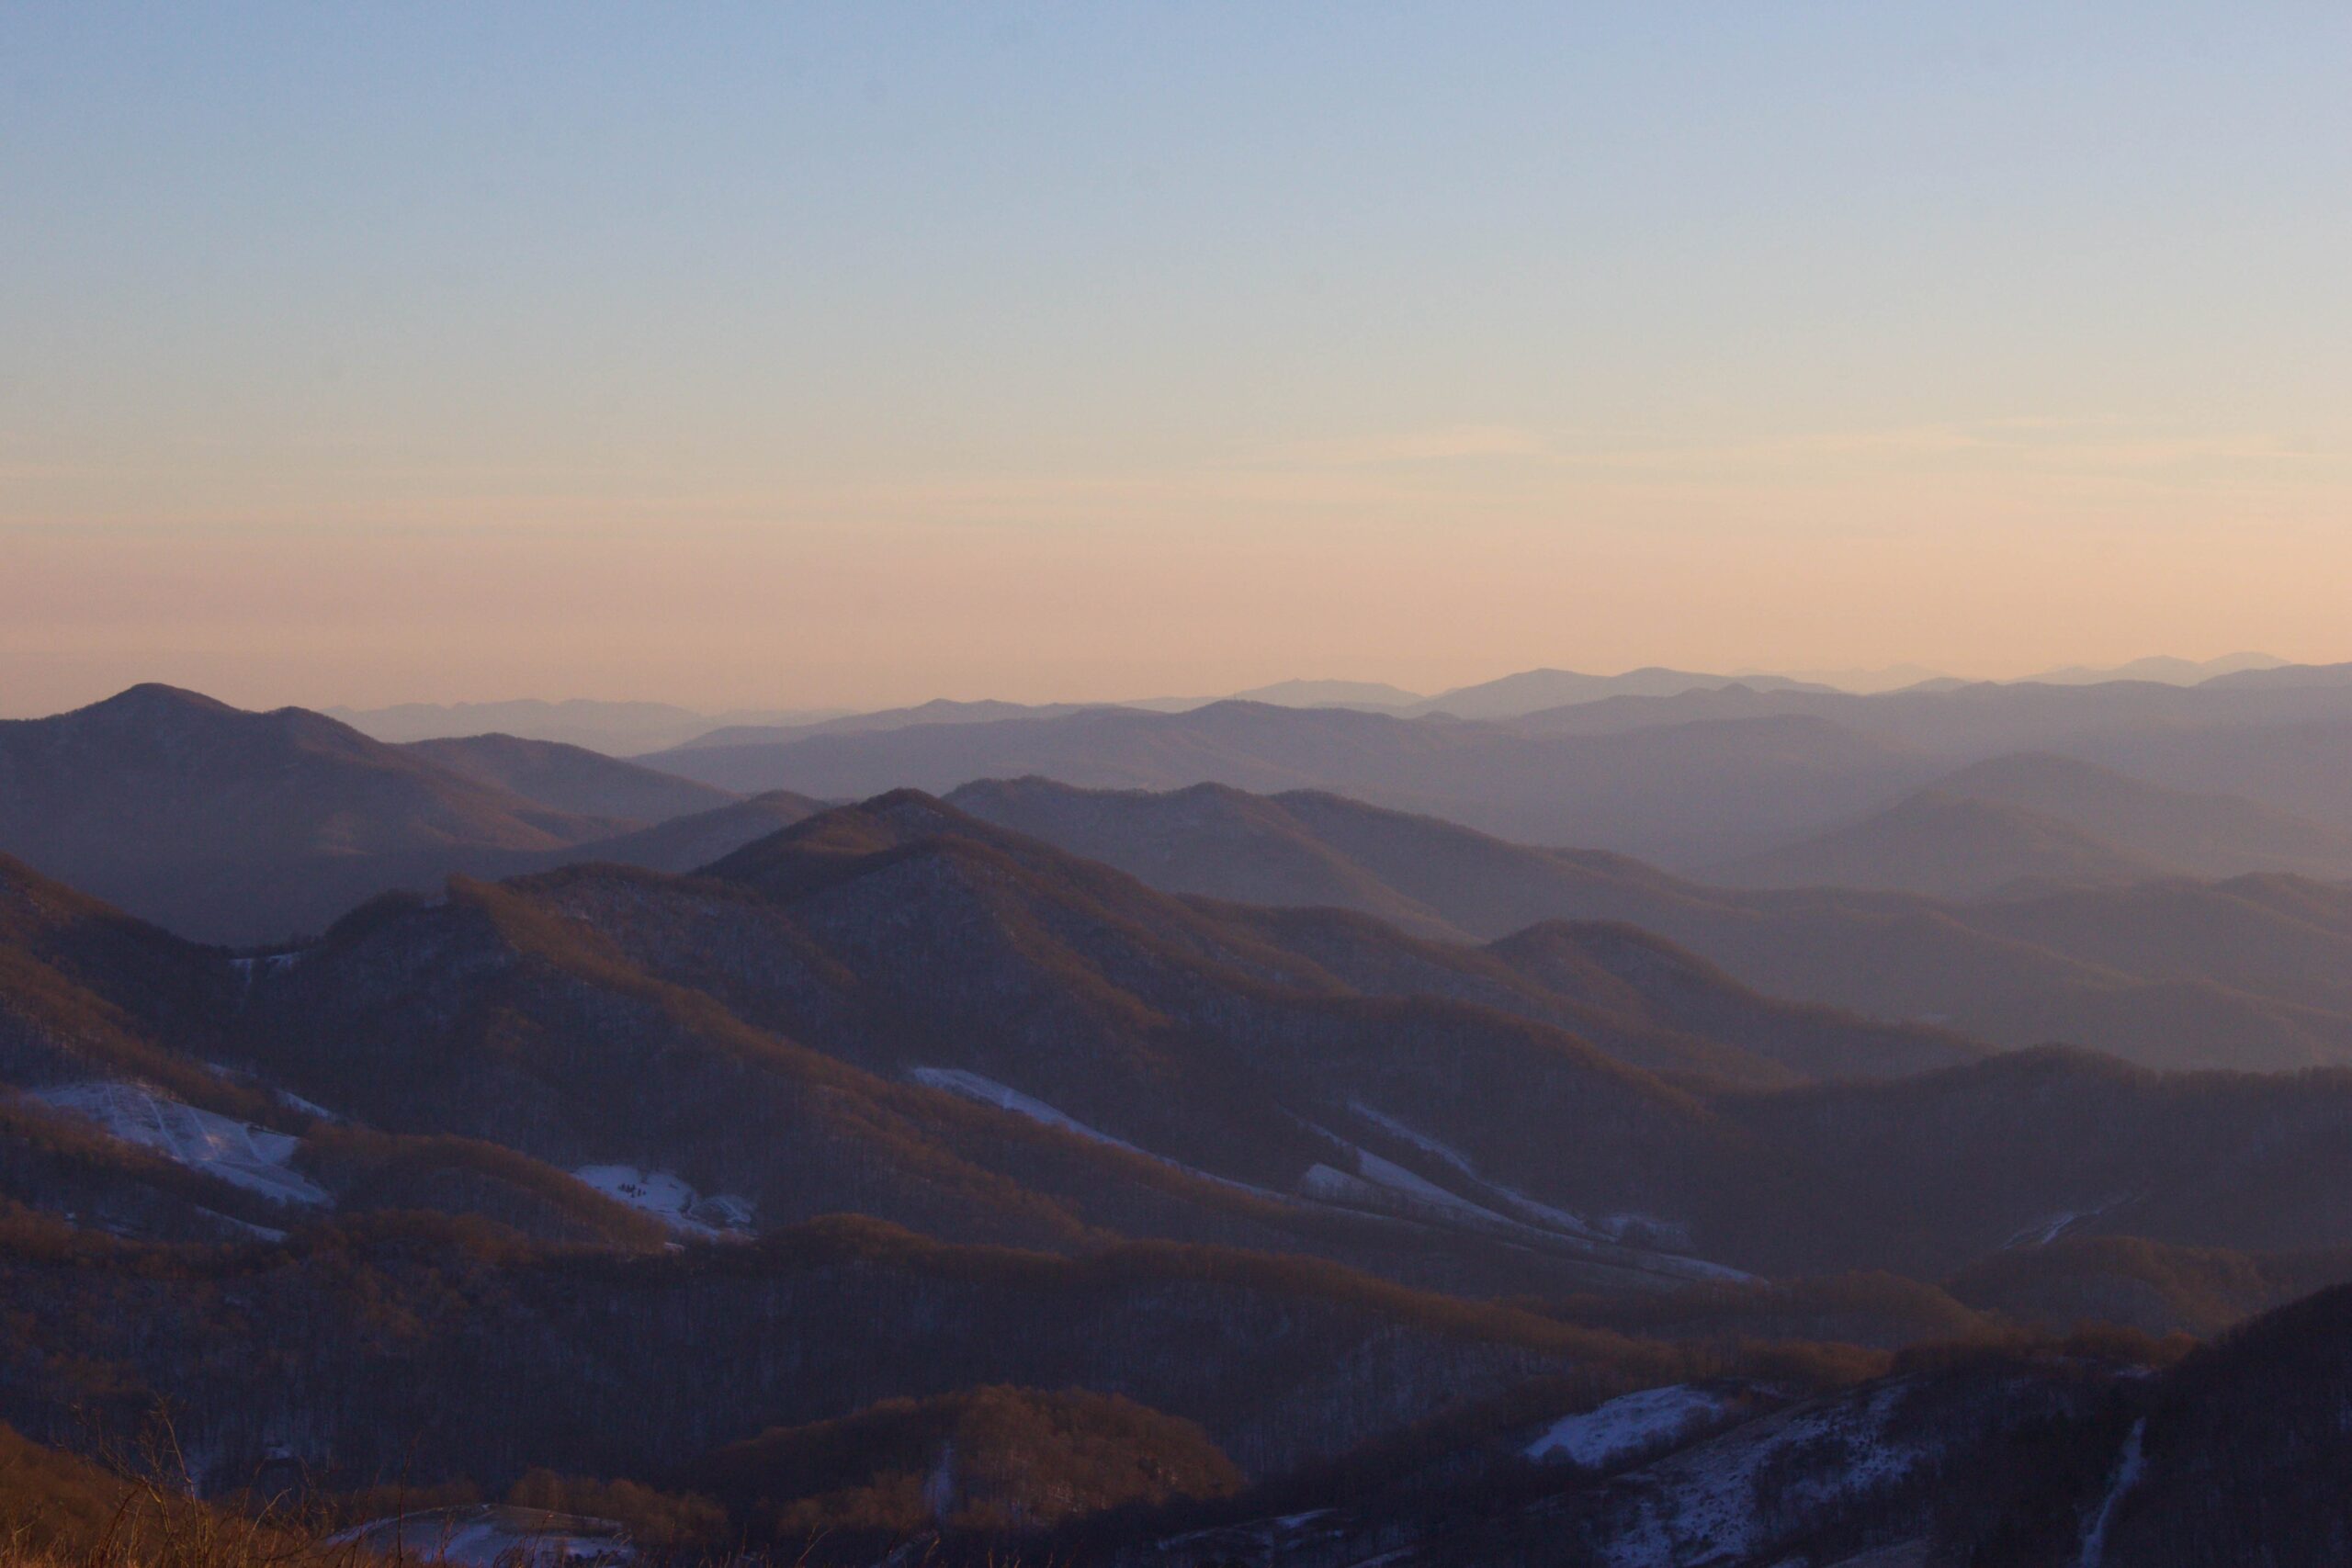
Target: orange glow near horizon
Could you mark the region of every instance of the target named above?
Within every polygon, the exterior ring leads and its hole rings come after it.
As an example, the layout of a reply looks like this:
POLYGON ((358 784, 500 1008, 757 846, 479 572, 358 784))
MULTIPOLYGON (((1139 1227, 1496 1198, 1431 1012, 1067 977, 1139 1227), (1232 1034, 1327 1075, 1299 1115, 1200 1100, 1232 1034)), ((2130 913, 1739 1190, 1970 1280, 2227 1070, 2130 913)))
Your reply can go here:
POLYGON ((911 11, 889 6, 670 14, 538 5, 344 15, 268 0, 233 20, 92 5, 0 9, 0 714, 40 715, 159 679, 254 706, 584 696, 764 707, 1203 695, 1293 678, 1364 678, 1428 692, 1531 667, 1816 671, 1911 665, 1991 678, 2160 654, 2352 660, 2352 335, 2348 11, 2160 6, 2154 17, 1997 4, 1959 11, 1539 6, 911 11))

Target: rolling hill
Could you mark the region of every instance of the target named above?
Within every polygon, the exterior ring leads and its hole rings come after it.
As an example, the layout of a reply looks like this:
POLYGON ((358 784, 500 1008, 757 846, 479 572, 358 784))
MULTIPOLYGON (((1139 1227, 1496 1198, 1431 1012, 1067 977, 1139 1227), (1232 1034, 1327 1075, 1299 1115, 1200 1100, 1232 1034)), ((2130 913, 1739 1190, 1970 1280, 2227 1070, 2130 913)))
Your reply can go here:
POLYGON ((951 798, 974 813, 1102 858, 1179 892, 1287 903, 1340 905, 1430 931, 1492 940, 1548 919, 1623 922, 1669 939, 1766 994, 1830 1004, 1881 1020, 1931 1021, 2001 1045, 2077 1043, 2159 1066, 2282 1067, 2352 1062, 2352 889, 2290 877, 2251 877, 2210 884, 2173 881, 1972 904, 1843 889, 1733 891, 1684 881, 1623 856, 1518 846, 1455 824, 1309 791, 1262 798, 1209 786, 1164 794, 1075 790, 1039 779, 969 786, 951 798))
MULTIPOLYGON (((1951 1033, 1767 998, 1659 935, 1593 919, 1540 921, 1483 944, 1444 934, 1573 889, 1672 907, 1719 896, 1611 857, 1539 852, 1327 795, 1098 797, 1030 781, 962 797, 1134 844, 1209 880, 1275 835, 1302 884, 1375 888, 1423 913, 1419 932, 1347 908, 1265 907, 1172 891, 913 791, 808 815, 684 876, 594 863, 372 902, 304 946, 244 960, 181 941, 12 863, 1 867, 0 1284, 13 1311, 0 1416, 43 1442, 129 1427, 163 1401, 212 1490, 288 1460, 342 1486, 472 1479, 590 1497, 619 1477, 722 1497, 731 1524, 778 1540, 925 1518, 914 1466, 967 1444, 943 1486, 970 1509, 1014 1499, 1076 1559, 1107 1539, 1171 1565, 1227 1549, 1306 1564, 1315 1541, 1500 1564, 1559 1539, 1850 1558, 1856 1543, 2075 1541, 2140 1420, 2152 1474, 2231 1476, 2232 1496, 2304 1483, 2295 1455, 2338 1393, 2329 1305, 2288 1308, 2167 1371, 2146 1364, 2180 1354, 2120 1330, 2059 1345, 2030 1329, 2083 1305, 2154 1331, 2226 1325, 2352 1266, 2352 1072, 2159 1074, 2073 1049, 1990 1054, 1951 1033), (2261 1390, 2296 1375, 2321 1392, 2278 1399, 2292 1440, 2272 1445, 2203 1379, 2261 1390), (1129 1510, 1061 1509, 1037 1467, 1129 1510), (1975 1342, 1887 1355, 1859 1348, 1943 1335, 1975 1342)), ((2281 919, 2324 919, 2290 878, 2235 895, 2281 919)), ((2188 1540, 2231 1514, 2165 1501, 2188 1540)), ((2117 1513, 2118 1547, 2157 1540, 2117 1513)))
POLYGON ((44 719, 0 722, 0 852, 193 938, 253 945, 319 930, 353 906, 390 888, 435 889, 451 873, 505 876, 588 856, 685 870, 811 808, 786 796, 740 804, 730 793, 570 746, 493 735, 392 746, 305 709, 249 713, 171 687, 140 686, 90 707, 44 719))
MULTIPOLYGON (((2253 1236, 2273 1249, 2352 1243, 2335 1141, 2352 1114, 2352 1078, 2159 1077, 2086 1053, 1991 1056, 1951 1034, 1764 999, 1660 940, 1612 926, 1544 925, 1485 948, 1411 937, 1361 916, 1189 901, 910 793, 811 817, 685 878, 593 864, 369 906, 300 952, 243 964, 153 935, 201 1006, 175 1032, 132 1031, 150 1054, 179 1061, 187 1103, 285 1138, 212 1170, 284 1187, 253 1160, 295 1162, 319 1108, 397 1140, 467 1139, 612 1191, 677 1192, 658 1212, 768 1228, 847 1208, 955 1237, 1073 1249, 1121 1235, 1303 1253, 1442 1289, 1614 1288, 1762 1273, 1895 1267, 1928 1278, 2052 1227, 2208 1247, 2253 1236)), ((410 1157, 401 1181, 489 1213, 555 1180, 466 1161, 429 1181, 410 1157)), ((316 1168, 348 1183, 374 1167, 347 1159, 316 1168)))
POLYGON ((2039 810, 1935 789, 1919 793, 1860 821, 1786 847, 1708 868, 1708 879, 1726 886, 1755 887, 1841 887, 1898 891, 1961 900, 2052 887, 2120 886, 2164 877, 2172 868, 2120 849, 2061 818, 2039 810))
POLYGON ((1085 786, 1167 788, 1208 781, 1257 791, 1328 788, 1399 808, 1435 813, 1529 841, 1588 845, 1697 863, 1764 848, 1849 817, 1925 780, 1927 767, 1905 747, 1804 716, 1695 724, 1593 737, 1531 737, 1504 725, 1223 702, 1182 714, 1098 709, 1058 716, 941 725, 673 751, 645 760, 651 765, 739 791, 782 787, 821 797, 863 797, 901 785, 942 792, 981 779, 1035 773, 1085 786))
POLYGON ((2289 872, 2325 878, 2352 877, 2352 835, 2234 795, 2203 795, 2157 786, 2080 760, 2046 753, 2018 753, 1971 764, 1886 810, 1797 844, 1711 868, 1712 877, 1734 886, 1894 888, 1955 899, 2039 887, 2114 885, 2174 876, 2221 878, 2255 873, 2289 872))
POLYGON ((495 733, 467 737, 422 740, 401 748, 440 769, 560 811, 613 820, 654 823, 719 807, 736 798, 731 793, 573 746, 495 733))
POLYGON ((183 930, 251 942, 325 919, 378 884, 368 867, 434 861, 465 850, 527 852, 560 848, 636 825, 554 807, 460 774, 300 708, 248 714, 190 693, 147 685, 69 715, 0 724, 0 848, 62 879, 183 930))

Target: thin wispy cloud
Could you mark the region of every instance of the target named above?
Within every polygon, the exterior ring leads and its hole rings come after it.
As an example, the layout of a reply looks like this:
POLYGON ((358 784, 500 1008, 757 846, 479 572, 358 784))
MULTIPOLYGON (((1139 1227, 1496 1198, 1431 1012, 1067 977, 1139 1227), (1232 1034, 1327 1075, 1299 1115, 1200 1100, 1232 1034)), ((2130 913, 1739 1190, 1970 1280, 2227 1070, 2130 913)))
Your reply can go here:
POLYGON ((1338 468, 1447 462, 1468 458, 1544 457, 1551 454, 1545 438, 1534 431, 1515 425, 1456 424, 1400 433, 1291 443, 1254 455, 1250 461, 1259 466, 1338 468))

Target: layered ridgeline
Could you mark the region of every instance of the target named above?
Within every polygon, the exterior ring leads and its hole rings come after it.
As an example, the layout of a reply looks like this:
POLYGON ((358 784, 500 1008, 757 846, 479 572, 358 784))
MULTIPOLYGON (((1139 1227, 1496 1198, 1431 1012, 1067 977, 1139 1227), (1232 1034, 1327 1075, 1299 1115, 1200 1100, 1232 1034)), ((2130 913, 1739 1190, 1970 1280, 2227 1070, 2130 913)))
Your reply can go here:
MULTIPOLYGON (((1526 851, 1469 834, 1450 863, 1412 846, 1442 826, 1320 798, 1050 796, 1035 809, 1142 812, 1264 823, 1340 822, 1290 844, 1237 833, 1227 859, 1340 879, 1407 917, 1189 897, 929 796, 904 791, 805 818, 683 876, 600 863, 373 901, 303 946, 240 957, 188 943, 14 863, 0 869, 1 1264, 17 1348, 0 1371, 0 1417, 51 1443, 132 1429, 162 1402, 212 1488, 288 1463, 347 1487, 397 1480, 600 1498, 622 1477, 764 1539, 883 1541, 921 1527, 1174 1562, 1415 1551, 1427 1562, 1511 1562, 1574 1541, 1611 1561, 1781 1562, 1792 1551, 2080 1540, 2127 1465, 2236 1466, 2199 1424, 2210 1357, 2147 1379, 2147 1343, 2009 1340, 2090 1317, 2202 1333, 2346 1276, 2352 1255, 2352 1075, 2154 1074, 2085 1052, 1991 1054, 1959 1033, 1764 997, 1666 939, 1605 921, 1547 920, 1483 945, 1458 936, 1473 905, 1549 886, 1526 851), (1959 1337, 2009 1348, 1888 1363, 1879 1348, 1959 1337)), ((2165 1531, 2133 1536, 2117 1502, 2108 1561, 2166 1562, 2165 1531)), ((1217 841, 1194 821, 1166 848, 1181 862, 1217 841)))
POLYGON ((1938 1023, 2007 1047, 2057 1042, 2086 1045, 2151 1066, 2276 1068, 2352 1062, 2352 887, 2273 873, 2209 883, 2169 877, 2117 887, 2070 888, 1968 902, 1832 888, 1731 891, 1678 878, 1623 856, 1521 846, 1435 818, 1382 809, 1317 791, 1262 796, 1207 784, 1176 792, 1088 791, 1030 778, 970 785, 949 797, 960 809, 1113 863, 1169 891, 1263 903, 1337 906, 1374 915, 1408 931, 1461 941, 1495 940, 1498 954, 1529 951, 1545 940, 1529 928, 1552 920, 1623 922, 1665 938, 1756 987, 1888 1019, 1938 1023))
POLYGON ((390 887, 435 887, 452 872, 502 876, 579 858, 610 859, 682 870, 816 808, 814 803, 779 793, 753 800, 573 747, 493 735, 393 747, 306 709, 245 712, 194 694, 150 684, 54 718, 0 722, 0 852, 198 939, 252 943, 317 931, 357 902, 390 887))
POLYGON ((944 792, 975 780, 1036 773, 1088 786, 1162 788, 1206 780, 1259 791, 1319 787, 1407 809, 1430 812, 1525 840, 1596 845, 1672 860, 1703 862, 1765 847, 1883 804, 1939 771, 1913 749, 1803 716, 1651 728, 1600 737, 1532 735, 1510 723, 1228 702, 1178 714, 1099 708, 1057 716, 809 735, 680 749, 644 759, 652 766, 733 789, 782 787, 820 796, 863 796, 900 784, 944 792))
POLYGON ((2112 1234, 2198 1247, 2312 1247, 2352 1242, 2335 1178, 2352 1078, 2154 1075, 2086 1052, 1988 1055, 1959 1034, 1764 998, 1666 942, 1607 923, 1546 923, 1485 947, 1411 936, 1367 916, 1191 901, 910 792, 809 818, 685 878, 600 865, 369 905, 302 950, 243 961, 184 945, 17 872, 17 1081, 85 1121, 119 1128, 135 1122, 90 1086, 137 1078, 145 1093, 274 1133, 213 1177, 290 1172, 319 1205, 355 1170, 389 1181, 435 1149, 487 1184, 551 1192, 560 1183, 482 1168, 492 1147, 704 1230, 761 1228, 851 1210, 962 1239, 1070 1247, 1124 1235, 1307 1252, 1419 1284, 1568 1288, 1883 1267, 1934 1278, 2019 1239, 2112 1234))
POLYGON ((726 726, 792 727, 842 716, 842 710, 741 710, 709 713, 667 703, 523 699, 507 701, 442 704, 411 703, 370 709, 338 706, 323 710, 326 716, 377 739, 397 743, 495 734, 557 742, 618 756, 629 756, 678 745, 726 726))
MULTIPOLYGON (((728 735, 649 759, 655 766, 738 790, 785 787, 824 797, 863 796, 900 784, 944 792, 977 780, 1037 774, 1091 787, 1170 789, 1206 781, 1264 793, 1311 787, 1451 819, 1521 841, 1609 850, 1696 872, 1779 851, 1860 824, 1924 789, 2056 818, 2121 856, 2173 874, 2214 876, 2278 870, 2325 877, 2352 876, 2352 801, 2341 785, 2352 758, 2352 683, 2319 680, 2240 684, 2232 677, 2190 688, 2135 680, 2085 685, 1968 685, 1860 696, 1820 690, 1694 682, 1668 694, 1607 694, 1581 686, 1555 707, 1477 717, 1227 701, 1176 713, 1113 708, 992 713, 966 704, 955 722, 881 723, 728 735)), ((2026 876, 2053 879, 2074 874, 2064 856, 2020 866, 2026 876)))
POLYGON ((249 942, 311 931, 376 890, 432 886, 451 871, 492 877, 598 857, 683 871, 806 812, 811 800, 1031 773, 1086 785, 1182 785, 1205 780, 1272 792, 1310 786, 1462 822, 1523 841, 1634 853, 1729 885, 1895 890, 1963 900, 2274 873, 2332 880, 2352 876, 2352 826, 2338 797, 2352 726, 2352 685, 2189 689, 2129 684, 1963 689, 1865 699, 1816 691, 1693 685, 1672 696, 1602 696, 1504 719, 1226 701, 1181 712, 944 703, 774 730, 719 730, 642 766, 553 742, 488 734, 390 747, 316 713, 243 714, 192 694, 146 686, 76 713, 0 727, 0 849, 193 936, 249 942), (2236 771, 2187 788, 2162 776, 2217 757, 2236 771), (2154 748, 2176 756, 2134 755, 2126 773, 2084 754, 2154 748), (782 789, 747 807, 735 791, 782 789))
POLYGON ((1796 843, 1708 869, 1712 879, 1741 886, 1889 888, 1957 898, 2022 895, 2065 886, 2117 886, 2171 877, 2218 878, 2272 872, 2339 879, 2352 877, 2352 834, 2236 796, 2164 788, 2079 760, 2044 753, 2019 753, 1972 764, 1887 808, 1796 843))
POLYGON ((1325 707, 1468 717, 1502 717, 1619 696, 1657 696, 1743 683, 1755 689, 1826 692, 1833 688, 1772 676, 1736 677, 1651 668, 1605 677, 1555 670, 1536 670, 1426 696, 1380 682, 1292 679, 1217 697, 1156 698, 1108 705, 935 701, 898 708, 858 713, 843 709, 704 712, 667 703, 533 699, 447 704, 411 703, 376 709, 329 708, 326 715, 380 740, 402 742, 495 733, 566 743, 624 757, 682 745, 728 745, 849 731, 867 731, 1020 716, 1050 716, 1103 705, 1177 713, 1227 699, 1296 708, 1325 707))
POLYGON ((1022 703, 937 699, 916 705, 788 722, 714 721, 684 744, 700 750, 787 743, 821 735, 871 734, 933 726, 982 724, 1009 719, 1035 720, 1102 712, 1184 713, 1229 703, 1290 709, 1328 709, 1387 714, 1404 717, 1502 718, 1619 697, 1658 697, 1741 684, 1748 690, 1828 693, 1835 689, 1772 676, 1750 677, 1737 683, 1729 676, 1650 668, 1606 677, 1544 668, 1425 696, 1381 682, 1338 680, 1290 680, 1216 697, 1148 699, 1120 703, 1022 703))

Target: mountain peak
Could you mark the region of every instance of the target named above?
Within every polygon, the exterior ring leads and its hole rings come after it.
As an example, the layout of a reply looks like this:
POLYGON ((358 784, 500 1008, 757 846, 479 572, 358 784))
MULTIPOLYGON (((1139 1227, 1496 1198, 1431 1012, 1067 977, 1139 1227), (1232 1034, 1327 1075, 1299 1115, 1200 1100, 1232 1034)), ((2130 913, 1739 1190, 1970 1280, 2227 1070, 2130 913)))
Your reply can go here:
POLYGON ((148 716, 178 712, 220 715, 238 714, 245 711, 198 692, 160 682, 141 682, 75 711, 85 716, 117 715, 148 716))

